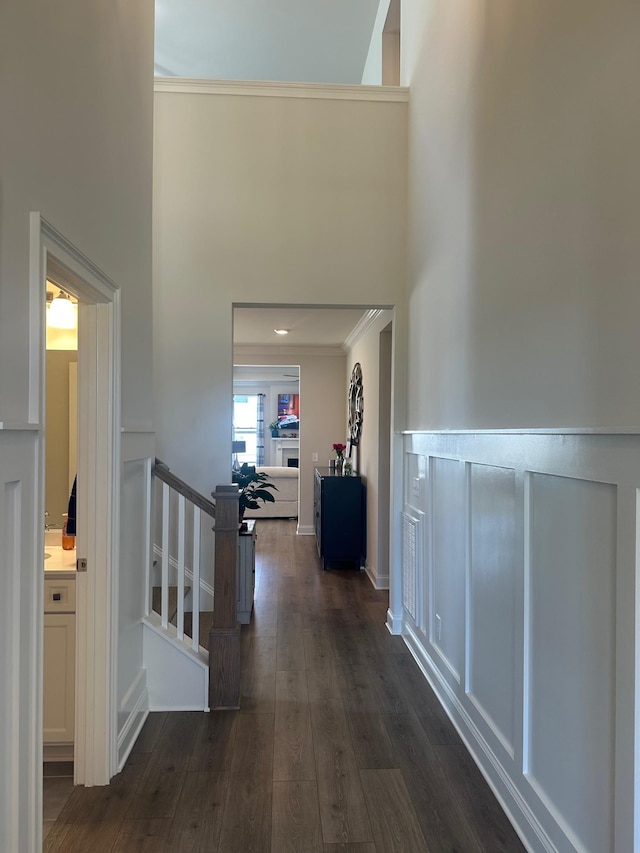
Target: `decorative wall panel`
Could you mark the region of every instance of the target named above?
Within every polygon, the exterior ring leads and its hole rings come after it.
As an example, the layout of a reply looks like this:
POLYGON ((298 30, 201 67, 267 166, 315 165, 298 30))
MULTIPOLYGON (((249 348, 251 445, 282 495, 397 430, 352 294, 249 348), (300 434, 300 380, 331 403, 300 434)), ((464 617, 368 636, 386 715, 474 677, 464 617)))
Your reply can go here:
POLYGON ((520 588, 523 565, 522 551, 518 547, 522 540, 520 529, 522 524, 516 503, 515 471, 507 469, 483 465, 469 465, 470 507, 468 633, 467 689, 487 725, 513 758, 515 733, 516 681, 515 676, 517 640, 516 627, 517 592, 520 588))
POLYGON ((403 606, 416 622, 416 577, 417 571, 416 567, 417 557, 417 522, 409 515, 402 513, 402 561, 403 589, 403 606))
POLYGON ((465 467, 460 462, 442 458, 434 458, 431 462, 431 509, 432 525, 431 529, 432 571, 431 587, 433 596, 431 606, 432 642, 456 680, 460 681, 464 660, 465 566, 465 467))
POLYGON ((640 849, 640 758, 637 752, 639 630, 637 612, 640 566, 640 435, 541 431, 405 434, 405 514, 414 516, 419 505, 425 512, 424 566, 417 560, 409 594, 425 601, 428 632, 422 634, 407 615, 401 628, 407 643, 530 851, 537 853, 623 853, 640 849), (421 506, 419 461, 427 460, 425 504, 421 506))
POLYGON ((402 530, 403 606, 411 616, 417 628, 424 633, 426 628, 425 623, 425 614, 426 610, 424 588, 425 584, 424 545, 425 514, 412 508, 410 513, 402 512, 402 530))
POLYGON ((528 616, 527 697, 529 724, 525 746, 525 767, 536 793, 559 813, 567 834, 580 840, 585 849, 599 851, 612 850, 612 797, 614 746, 614 690, 616 531, 616 489, 613 485, 538 474, 530 476, 530 562, 525 604, 528 616))

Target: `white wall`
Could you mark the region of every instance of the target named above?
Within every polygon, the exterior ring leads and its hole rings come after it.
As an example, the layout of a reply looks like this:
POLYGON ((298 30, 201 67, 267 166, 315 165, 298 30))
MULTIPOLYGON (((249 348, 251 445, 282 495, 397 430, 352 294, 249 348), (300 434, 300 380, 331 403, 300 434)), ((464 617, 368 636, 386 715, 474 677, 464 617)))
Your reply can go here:
POLYGON ((346 442, 346 391, 345 384, 346 354, 338 347, 287 347, 277 348, 281 354, 271 352, 274 348, 263 348, 236 346, 234 350, 234 364, 282 364, 283 360, 300 365, 300 407, 301 427, 300 431, 299 480, 300 497, 299 506, 298 531, 303 534, 313 534, 315 530, 313 510, 313 478, 315 466, 328 466, 332 453, 332 444, 339 441, 346 442), (313 453, 318 453, 318 462, 313 461, 313 453))
MULTIPOLYGON (((151 428, 151 196, 153 3, 149 0, 134 4, 89 3, 70 0, 54 5, 36 0, 3 0, 0 11, 0 113, 3 117, 0 153, 0 419, 6 431, 0 444, 0 487, 4 495, 1 520, 0 574, 13 593, 0 601, 0 624, 19 644, 0 644, 0 655, 7 712, 0 721, 0 850, 40 850, 39 778, 38 759, 40 689, 37 676, 41 669, 42 556, 34 545, 42 540, 38 455, 45 413, 29 408, 29 396, 38 401, 40 388, 30 387, 30 358, 38 360, 39 319, 44 315, 44 305, 29 305, 29 213, 36 210, 119 285, 122 295, 122 413, 124 425, 151 428)), ((140 643, 129 652, 140 656, 140 643)))
POLYGON ((640 145, 640 114, 633 104, 633 83, 640 71, 640 8, 636 2, 588 0, 463 0, 459 2, 405 0, 402 5, 402 83, 411 86, 408 159, 408 426, 416 432, 405 440, 405 524, 418 532, 413 556, 407 534, 400 563, 404 577, 402 601, 393 601, 392 622, 402 627, 443 701, 532 850, 628 851, 640 845, 636 824, 640 801, 634 673, 637 638, 633 603, 637 595, 637 437, 607 434, 640 426, 639 355, 640 188, 637 155, 640 145), (474 430, 549 427, 549 435, 478 435, 474 430), (564 426, 603 430, 597 437, 553 432, 564 426), (470 430, 470 434, 445 436, 427 430, 470 430))
MULTIPOLYGON (((363 375, 364 413, 361 441, 356 454, 358 472, 363 476, 367 491, 367 546, 366 569, 374 585, 381 588, 388 586, 389 579, 388 554, 380 553, 380 513, 386 514, 387 530, 389 518, 390 494, 380 492, 380 447, 383 442, 390 448, 391 433, 380 434, 380 405, 387 407, 387 423, 391 423, 390 400, 380 399, 380 367, 381 333, 393 319, 393 311, 383 311, 371 326, 351 346, 347 355, 345 395, 346 400, 351 373, 355 364, 360 363, 363 375)), ((388 540, 383 536, 383 543, 388 540)))
POLYGON ((148 526, 148 461, 144 459, 124 460, 121 479, 121 518, 120 567, 118 589, 118 668, 117 677, 118 763, 120 768, 128 755, 143 722, 148 705, 147 687, 142 655, 143 635, 141 616, 145 611, 145 599, 147 595, 145 567, 150 558, 149 541, 144 534, 148 526))
POLYGON ((232 371, 232 304, 393 305, 402 298, 404 263, 406 104, 406 93, 376 91, 276 86, 243 88, 198 86, 196 94, 173 91, 170 84, 160 84, 155 100, 154 269, 154 372, 158 453, 177 474, 205 494, 229 477, 232 371))
POLYGON ((523 426, 629 427, 640 421, 640 341, 636 321, 640 308, 637 272, 640 265, 640 190, 636 155, 640 145, 640 119, 630 82, 640 74, 640 11, 635 1, 568 0, 559 4, 552 0, 432 2, 409 0, 402 5, 402 83, 412 85, 409 130, 409 257, 409 426, 413 428, 523 426))

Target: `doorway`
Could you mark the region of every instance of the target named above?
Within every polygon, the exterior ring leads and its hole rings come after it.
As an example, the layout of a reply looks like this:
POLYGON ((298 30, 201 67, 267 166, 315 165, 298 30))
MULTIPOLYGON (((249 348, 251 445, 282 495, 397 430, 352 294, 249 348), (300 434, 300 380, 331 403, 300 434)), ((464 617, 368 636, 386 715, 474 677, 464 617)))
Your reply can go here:
MULTIPOLYGON (((38 332, 33 335, 29 404, 31 419, 40 425, 39 458, 39 481, 40 554, 44 552, 46 399, 45 330, 46 280, 75 298, 78 304, 77 481, 77 553, 86 563, 86 571, 75 572, 76 617, 75 622, 75 662, 74 783, 88 786, 107 784, 116 771, 116 734, 115 683, 117 678, 115 648, 117 617, 114 604, 117 599, 116 559, 119 536, 118 498, 119 490, 119 397, 119 291, 113 282, 38 213, 31 213, 30 290, 38 332)), ((34 611, 40 643, 37 680, 43 682, 44 579, 41 564, 34 611)), ((37 810, 41 809, 42 765, 34 771, 35 823, 39 821, 37 810)), ((42 755, 42 731, 38 732, 33 755, 42 755)), ((33 701, 42 705, 42 691, 35 691, 33 701)), ((35 714, 42 721, 42 709, 35 714)))
POLYGON ((365 372, 365 434, 361 445, 353 451, 352 461, 369 482, 371 579, 375 586, 381 588, 389 584, 389 568, 391 485, 390 445, 392 440, 393 406, 392 362, 393 344, 392 323, 393 305, 376 308, 347 306, 242 305, 235 303, 233 307, 234 380, 240 367, 261 365, 264 370, 275 365, 298 364, 300 372, 299 506, 298 535, 315 535, 314 512, 314 469, 328 466, 333 456, 332 445, 336 442, 347 443, 347 403, 348 381, 354 361, 362 361, 365 372))

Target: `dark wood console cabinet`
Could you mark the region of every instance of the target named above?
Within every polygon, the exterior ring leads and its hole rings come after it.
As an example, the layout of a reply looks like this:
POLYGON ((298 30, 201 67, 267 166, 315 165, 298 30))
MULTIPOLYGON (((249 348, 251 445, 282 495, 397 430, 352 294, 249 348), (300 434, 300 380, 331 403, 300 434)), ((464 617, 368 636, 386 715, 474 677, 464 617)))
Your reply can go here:
POLYGON ((316 468, 314 482, 314 505, 315 529, 318 551, 325 569, 329 561, 352 561, 359 567, 364 564, 366 553, 366 489, 359 475, 345 476, 338 475, 329 468, 316 468))

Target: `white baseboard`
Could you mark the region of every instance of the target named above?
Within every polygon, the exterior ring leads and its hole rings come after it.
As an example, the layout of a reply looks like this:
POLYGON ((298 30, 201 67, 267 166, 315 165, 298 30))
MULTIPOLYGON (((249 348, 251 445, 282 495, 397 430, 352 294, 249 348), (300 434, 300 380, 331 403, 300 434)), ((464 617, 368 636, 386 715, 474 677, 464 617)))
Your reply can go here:
POLYGON ((368 564, 365 567, 365 571, 374 588, 378 590, 389 589, 389 575, 378 575, 377 571, 375 567, 368 564))
POLYGON ((297 531, 297 535, 306 536, 315 536, 315 527, 312 525, 302 525, 298 524, 297 531))
POLYGON ((422 642, 409 625, 405 624, 403 632, 406 644, 475 762, 527 849, 543 851, 547 853, 557 853, 557 849, 541 824, 461 702, 443 676, 422 642))
POLYGON ((146 681, 146 670, 141 668, 121 701, 118 716, 118 727, 117 750, 118 772, 122 770, 149 713, 149 705, 146 681))
POLYGON ((392 635, 402 635, 403 622, 402 615, 393 614, 389 608, 387 614, 386 624, 389 631, 392 635))

